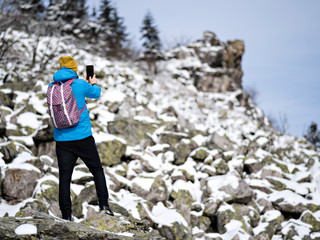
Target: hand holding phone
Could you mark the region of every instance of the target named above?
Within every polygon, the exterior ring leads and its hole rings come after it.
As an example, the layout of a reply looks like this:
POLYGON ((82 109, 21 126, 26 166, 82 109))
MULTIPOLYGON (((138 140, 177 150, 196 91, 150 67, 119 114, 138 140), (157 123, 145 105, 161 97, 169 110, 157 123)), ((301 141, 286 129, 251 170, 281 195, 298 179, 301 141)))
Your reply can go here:
POLYGON ((93 65, 87 65, 86 68, 86 79, 90 84, 90 78, 93 78, 94 73, 94 69, 93 65))

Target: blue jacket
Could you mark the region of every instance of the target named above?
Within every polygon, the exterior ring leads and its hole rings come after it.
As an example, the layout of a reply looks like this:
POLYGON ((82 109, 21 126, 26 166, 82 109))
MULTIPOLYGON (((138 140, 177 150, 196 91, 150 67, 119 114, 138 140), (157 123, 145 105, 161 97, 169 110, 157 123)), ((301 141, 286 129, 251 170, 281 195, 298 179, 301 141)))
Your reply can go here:
MULTIPOLYGON (((58 82, 63 81, 61 82, 71 79, 76 79, 72 84, 72 89, 74 96, 75 96, 79 111, 81 111, 85 104, 85 97, 96 99, 100 97, 101 91, 100 86, 96 85, 91 86, 87 81, 78 78, 77 74, 73 70, 63 67, 55 73, 53 77, 54 82, 58 82)), ((60 129, 54 128, 54 137, 55 141, 68 141, 79 140, 83 139, 92 135, 91 124, 87 108, 86 106, 80 117, 80 120, 78 124, 72 127, 68 128, 60 129)), ((53 82, 48 85, 51 86, 53 82)))

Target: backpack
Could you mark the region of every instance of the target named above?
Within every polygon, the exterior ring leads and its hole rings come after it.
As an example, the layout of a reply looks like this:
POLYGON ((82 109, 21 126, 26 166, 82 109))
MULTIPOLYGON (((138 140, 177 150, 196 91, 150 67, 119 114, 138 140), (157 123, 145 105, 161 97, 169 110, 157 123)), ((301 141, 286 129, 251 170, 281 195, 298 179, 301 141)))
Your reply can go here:
POLYGON ((75 97, 72 91, 71 85, 75 79, 71 79, 64 83, 61 82, 53 83, 53 85, 49 86, 47 90, 47 102, 51 119, 54 127, 57 128, 67 128, 71 127, 75 125, 79 122, 81 114, 85 108, 86 104, 84 105, 83 110, 79 111, 75 97))

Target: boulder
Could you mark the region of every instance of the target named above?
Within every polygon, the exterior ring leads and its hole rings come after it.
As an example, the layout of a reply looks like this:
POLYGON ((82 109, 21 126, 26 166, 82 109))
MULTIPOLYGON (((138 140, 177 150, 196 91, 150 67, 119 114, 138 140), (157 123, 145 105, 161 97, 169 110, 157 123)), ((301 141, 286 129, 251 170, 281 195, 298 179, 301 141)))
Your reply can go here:
MULTIPOLYGON (((148 222, 122 216, 119 217, 115 216, 110 216, 102 212, 100 212, 94 216, 87 218, 80 223, 89 227, 93 226, 95 228, 116 234, 117 232, 120 236, 120 233, 131 233, 132 239, 152 239, 152 235, 150 232, 148 222)), ((154 236, 156 240, 160 236, 155 236, 154 236)))
POLYGON ((2 153, 3 154, 2 158, 5 162, 6 164, 11 163, 14 158, 18 155, 17 147, 16 146, 15 141, 10 141, 12 142, 8 142, 4 144, 3 143, 0 149, 0 153, 2 153))
POLYGON ((37 147, 38 147, 40 143, 51 142, 51 144, 54 140, 53 133, 53 127, 50 119, 45 119, 43 122, 43 128, 39 129, 36 134, 37 135, 33 136, 33 140, 36 146, 37 147))
POLYGON ((313 212, 320 210, 320 205, 318 201, 306 199, 300 195, 289 190, 285 190, 281 191, 275 191, 270 194, 269 193, 268 200, 272 202, 273 206, 277 209, 281 211, 288 212, 286 213, 300 214, 306 210, 309 210, 313 212))
POLYGON ((213 198, 210 198, 206 200, 204 204, 204 210, 203 215, 205 216, 212 217, 216 216, 216 214, 217 210, 222 202, 221 200, 213 198))
POLYGON ((260 221, 259 225, 254 228, 253 231, 255 236, 260 236, 258 237, 267 236, 270 240, 277 230, 281 230, 281 225, 284 220, 284 218, 280 211, 276 210, 270 210, 260 217, 260 221))
POLYGON ((284 222, 283 223, 281 226, 281 232, 282 236, 281 236, 283 240, 288 240, 297 239, 310 240, 319 239, 319 235, 317 238, 312 237, 311 229, 309 224, 307 224, 295 219, 289 219, 288 221, 284 222))
POLYGON ((146 171, 150 172, 154 172, 158 170, 161 166, 162 162, 163 164, 162 159, 161 159, 154 154, 153 152, 145 150, 142 155, 137 156, 137 158, 141 161, 141 165, 145 168, 146 171))
POLYGON ((242 223, 241 229, 242 228, 247 232, 251 232, 251 226, 247 224, 243 215, 242 214, 241 207, 245 207, 244 205, 234 206, 225 203, 221 205, 217 211, 217 228, 219 233, 222 234, 227 232, 227 230, 226 225, 231 222, 231 221, 236 220, 242 223))
POLYGON ((182 139, 188 137, 188 135, 184 133, 175 132, 169 131, 165 131, 160 134, 160 139, 159 143, 162 144, 168 144, 172 147, 173 147, 182 139))
POLYGON ((12 109, 14 108, 14 103, 13 101, 14 97, 14 93, 12 90, 10 93, 6 93, 2 91, 0 91, 0 101, 1 105, 8 107, 12 109))
POLYGON ((176 165, 180 165, 184 164, 186 160, 189 155, 193 150, 196 146, 196 144, 195 143, 191 141, 188 143, 187 142, 182 140, 182 141, 179 142, 175 148, 174 159, 174 164, 176 165))
POLYGON ((221 136, 217 133, 213 133, 213 134, 209 140, 206 144, 206 147, 209 149, 220 149, 224 151, 233 150, 233 144, 230 140, 226 135, 222 136, 221 136))
POLYGON ((187 221, 190 225, 191 219, 190 213, 192 202, 193 204, 194 200, 192 197, 192 196, 188 190, 182 190, 180 188, 178 192, 172 192, 171 195, 172 196, 174 200, 173 202, 174 206, 181 214, 187 221))
POLYGON ((168 191, 165 182, 162 178, 160 175, 159 177, 155 178, 155 179, 151 187, 150 191, 146 197, 146 199, 154 203, 167 201, 166 200, 168 199, 168 191))
POLYGON ((204 216, 200 216, 198 219, 198 221, 197 225, 199 228, 200 229, 206 232, 211 228, 211 225, 212 223, 209 217, 204 216))
MULTIPOLYGON (((43 182, 42 181, 41 185, 44 190, 36 194, 35 198, 44 203, 48 206, 48 210, 50 211, 56 216, 60 217, 61 215, 60 209, 59 206, 59 186, 56 182, 48 180, 43 182)), ((83 216, 82 207, 82 204, 79 199, 77 195, 71 191, 72 209, 72 215, 78 218, 84 217, 83 216)))
POLYGON ((15 217, 25 217, 26 211, 32 210, 36 212, 40 212, 44 213, 49 214, 48 208, 44 202, 37 200, 35 200, 31 202, 28 202, 21 208, 20 209, 15 215, 15 217))
POLYGON ((134 146, 140 143, 145 139, 148 138, 148 134, 152 134, 157 128, 154 123, 145 122, 123 117, 117 117, 113 122, 109 122, 107 127, 109 132, 110 133, 125 139, 130 146, 134 146))
POLYGON ((4 117, 2 116, 2 112, 0 111, 1 114, 0 119, 0 138, 2 138, 6 136, 6 130, 7 126, 6 125, 6 121, 4 117))
POLYGON ((227 162, 221 158, 220 159, 216 159, 211 165, 215 168, 215 171, 217 175, 223 175, 228 173, 229 169, 227 162))
POLYGON ((253 191, 246 182, 242 179, 230 174, 226 175, 213 176, 206 179, 206 187, 207 195, 211 196, 214 198, 222 200, 228 202, 249 203, 253 196, 253 191))
POLYGON ((84 203, 85 202, 90 203, 88 204, 98 205, 98 198, 96 192, 95 185, 93 184, 89 186, 82 189, 78 197, 80 202, 84 203))
POLYGON ((313 227, 311 229, 312 231, 313 232, 320 232, 320 217, 318 217, 320 212, 320 211, 313 213, 311 211, 307 210, 303 212, 300 218, 301 221, 305 223, 309 224, 313 227), (316 214, 318 215, 315 215, 316 214))
POLYGON ((172 226, 168 226, 164 225, 165 226, 158 227, 158 229, 161 235, 167 240, 174 240, 179 239, 188 240, 192 240, 191 228, 187 227, 180 223, 176 222, 175 222, 171 224, 173 225, 172 226))
POLYGON ((207 150, 207 149, 201 147, 196 149, 190 154, 190 158, 191 156, 195 161, 199 161, 203 162, 209 155, 210 154, 207 150))
POLYGON ((256 173, 260 171, 262 167, 261 163, 257 160, 253 158, 249 158, 244 161, 244 168, 249 174, 254 173, 256 173))
POLYGON ((114 139, 109 141, 98 143, 97 146, 99 154, 101 161, 102 164, 108 166, 112 166, 121 163, 121 159, 124 155, 126 151, 126 144, 118 140, 114 139))
POLYGON ((6 170, 5 175, 3 182, 3 193, 6 199, 10 201, 11 200, 15 200, 20 201, 28 198, 31 197, 33 192, 36 185, 36 181, 40 178, 40 173, 38 172, 22 169, 10 169, 6 170))

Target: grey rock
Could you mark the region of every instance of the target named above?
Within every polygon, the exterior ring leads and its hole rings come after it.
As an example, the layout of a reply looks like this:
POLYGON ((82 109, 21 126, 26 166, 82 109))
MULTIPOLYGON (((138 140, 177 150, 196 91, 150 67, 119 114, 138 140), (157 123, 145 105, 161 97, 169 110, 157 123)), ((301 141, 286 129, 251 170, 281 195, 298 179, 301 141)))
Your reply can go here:
POLYGON ((168 200, 168 191, 166 185, 164 181, 161 177, 157 177, 154 181, 151 187, 150 191, 146 197, 146 199, 154 203, 155 203, 168 200))
POLYGON ((211 198, 209 199, 205 202, 205 206, 203 215, 206 216, 212 217, 216 216, 216 214, 217 210, 220 205, 222 201, 218 199, 211 198))
POLYGON ((189 227, 185 227, 185 226, 177 222, 175 222, 171 225, 173 226, 164 226, 158 227, 158 230, 163 237, 168 240, 177 240, 175 239, 191 240, 192 238, 191 230, 189 227))
POLYGON ((214 132, 210 139, 206 144, 206 147, 209 149, 213 149, 217 148, 222 150, 224 151, 233 150, 233 144, 227 136, 220 136, 219 134, 215 133, 214 132))
POLYGON ((250 202, 253 196, 253 191, 249 186, 244 180, 233 175, 221 175, 219 176, 214 176, 207 179, 206 188, 206 194, 210 196, 212 194, 216 194, 216 191, 221 191, 226 193, 223 198, 224 201, 229 202, 231 201, 239 203, 246 203, 250 202), (217 187, 216 184, 220 184, 217 187))
POLYGON ((132 118, 118 117, 112 122, 108 123, 108 132, 117 136, 121 137, 127 141, 128 145, 133 146, 134 146, 141 143, 144 139, 148 138, 148 134, 151 134, 156 130, 157 126, 153 123, 144 122, 131 119, 132 118))
POLYGON ((15 200, 20 201, 28 198, 32 196, 33 191, 36 185, 36 179, 37 181, 40 177, 40 173, 23 169, 8 169, 5 173, 5 177, 3 181, 3 193, 6 199, 10 201, 11 200, 15 200))
POLYGON ((7 163, 7 164, 12 162, 12 161, 18 154, 18 150, 17 152, 16 146, 14 141, 10 141, 12 142, 6 142, 8 143, 4 144, 0 147, 0 151, 3 155, 2 159, 7 163))
POLYGON ((83 189, 82 190, 79 195, 79 199, 82 203, 87 202, 87 203, 96 205, 98 204, 98 200, 96 192, 95 185, 91 185, 83 189))

